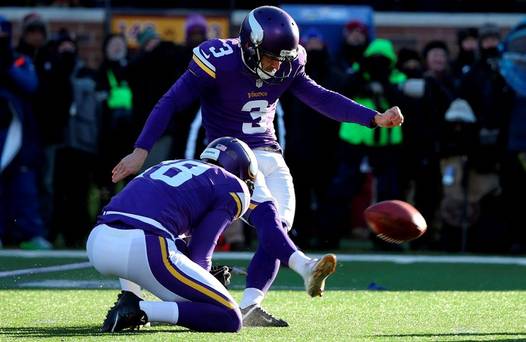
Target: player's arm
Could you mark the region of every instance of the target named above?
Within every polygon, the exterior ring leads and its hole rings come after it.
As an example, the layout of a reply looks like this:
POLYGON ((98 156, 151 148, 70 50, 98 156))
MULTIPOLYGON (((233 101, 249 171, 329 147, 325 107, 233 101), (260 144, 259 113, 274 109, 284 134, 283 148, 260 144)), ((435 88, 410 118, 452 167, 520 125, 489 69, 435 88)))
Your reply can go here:
POLYGON ((157 103, 150 114, 135 144, 135 148, 133 152, 122 159, 115 167, 112 171, 112 181, 116 183, 131 174, 137 173, 143 165, 150 150, 154 144, 164 132, 173 114, 186 108, 199 97, 201 85, 198 79, 187 70, 157 103))
POLYGON ((152 110, 140 135, 135 144, 135 148, 140 148, 149 151, 153 145, 164 132, 170 121, 173 114, 185 109, 189 106, 203 93, 213 87, 216 76, 216 69, 214 64, 217 64, 215 57, 210 51, 211 49, 219 55, 216 51, 215 46, 220 42, 217 40, 212 40, 203 43, 193 50, 193 55, 187 70, 158 102, 152 110), (209 51, 207 55, 205 51, 209 51))
POLYGON ((399 125, 403 122, 403 117, 398 107, 393 107, 383 113, 379 113, 360 104, 336 92, 327 89, 319 85, 306 74, 302 66, 301 69, 297 74, 290 88, 291 92, 303 102, 310 107, 328 117, 341 122, 353 122, 370 127, 380 126, 385 127, 393 127, 399 125))
POLYGON ((218 191, 224 195, 216 201, 217 205, 200 221, 199 226, 192 230, 192 236, 188 246, 190 259, 210 272, 212 255, 218 240, 223 231, 230 225, 232 221, 242 216, 246 211, 250 203, 250 195, 248 189, 244 183, 236 179, 239 183, 241 188, 239 192, 232 192, 222 191, 218 187, 218 191))
POLYGON ((223 232, 230 224, 233 218, 232 214, 231 214, 222 208, 210 211, 200 222, 198 227, 192 231, 192 234, 190 242, 188 246, 189 253, 188 257, 193 261, 208 271, 210 271, 212 262, 212 255, 220 236, 223 232))
MULTIPOLYGON (((174 114, 175 113, 185 109, 189 106, 207 89, 212 87, 215 74, 211 77, 210 72, 204 63, 205 59, 201 54, 199 50, 194 50, 194 56, 187 70, 157 103, 150 114, 135 144, 135 148, 133 152, 121 160, 117 166, 112 171, 112 181, 116 183, 131 174, 137 173, 142 166, 150 150, 154 144, 164 132, 174 114), (195 57, 197 53, 200 57, 195 57)), ((209 44, 206 42, 201 45, 209 44)))

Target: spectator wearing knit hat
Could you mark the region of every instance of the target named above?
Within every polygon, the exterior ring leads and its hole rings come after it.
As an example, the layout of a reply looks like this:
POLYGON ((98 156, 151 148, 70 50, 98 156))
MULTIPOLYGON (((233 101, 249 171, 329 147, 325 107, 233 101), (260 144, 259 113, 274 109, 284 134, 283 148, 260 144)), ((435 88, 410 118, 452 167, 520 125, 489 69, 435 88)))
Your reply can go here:
POLYGON ((346 73, 351 73, 356 69, 354 65, 355 63, 359 64, 362 60, 364 52, 370 42, 369 31, 366 25, 359 21, 350 21, 343 27, 343 37, 341 53, 339 64, 341 69, 346 73))
POLYGON ((23 17, 22 22, 22 33, 20 39, 19 45, 17 50, 22 53, 32 58, 34 62, 38 61, 40 50, 44 48, 47 42, 48 34, 47 24, 38 13, 31 13, 23 17))
MULTIPOLYGON (((153 26, 147 26, 138 33, 137 38, 140 48, 138 53, 130 60, 128 67, 128 83, 132 93, 133 122, 132 126, 134 131, 143 126, 148 114, 160 98, 171 86, 184 71, 189 61, 182 57, 183 48, 171 41, 163 40, 153 26)), ((172 122, 166 133, 154 147, 145 165, 155 164, 163 160, 183 156, 169 156, 172 144, 172 134, 175 128, 172 122)))
POLYGON ((403 48, 398 51, 398 57, 396 65, 397 69, 403 73, 409 78, 417 79, 422 77, 423 67, 421 57, 419 53, 415 50, 407 48, 403 48))
POLYGON ((133 128, 133 95, 128 83, 128 52, 126 39, 124 35, 119 33, 113 33, 106 36, 102 47, 103 55, 103 60, 97 72, 97 90, 101 95, 100 146, 104 146, 99 151, 99 160, 97 164, 96 181, 100 188, 100 204, 104 206, 120 187, 112 182, 107 175, 111 173, 112 166, 133 144, 133 136, 129 133, 133 128))
MULTIPOLYGON (((326 190, 338 164, 337 153, 326 153, 326 151, 337 151, 339 123, 321 115, 294 97, 287 94, 280 99, 285 113, 284 118, 286 132, 285 136, 286 146, 284 153, 289 167, 294 177, 294 187, 297 195, 294 239, 297 244, 304 248, 314 245, 318 247, 327 247, 328 243, 336 244, 339 237, 337 229, 330 229, 328 233, 322 220, 322 210, 326 210, 328 206, 326 202, 326 190), (319 176, 315 179, 302 171, 317 163, 317 157, 324 154, 324 167, 319 170, 319 176), (315 135, 318 139, 312 139, 315 135)), ((325 87, 339 91, 343 90, 343 76, 332 63, 325 39, 321 32, 313 27, 305 31, 300 38, 301 44, 306 49, 307 55, 306 73, 319 84, 325 87)))
MULTIPOLYGON (((196 134, 189 135, 189 131, 199 109, 199 104, 197 101, 193 106, 174 117, 174 126, 177 130, 177 134, 173 135, 172 155, 183 157, 188 154, 192 154, 192 149, 187 150, 187 146, 190 138, 190 144, 195 146, 193 151, 199 151, 206 147, 203 127, 200 127, 196 134)), ((208 39, 209 31, 209 25, 205 17, 199 14, 193 13, 186 17, 184 32, 185 32, 185 43, 181 48, 181 53, 178 59, 181 64, 186 67, 191 60, 193 55, 193 49, 200 44, 208 39)))
POLYGON ((496 69, 496 61, 495 61, 499 54, 498 50, 498 46, 501 40, 501 36, 499 27, 494 24, 488 23, 479 28, 479 42, 480 56, 481 60, 485 60, 488 62, 492 63, 491 59, 495 60, 493 61, 496 69))
MULTIPOLYGON (((381 127, 374 130, 363 129, 354 123, 340 123, 339 135, 341 146, 336 173, 330 182, 327 199, 331 202, 327 207, 328 211, 320 216, 326 221, 322 226, 334 229, 347 227, 346 220, 347 207, 356 198, 361 204, 370 203, 370 194, 362 196, 362 190, 369 180, 369 170, 377 180, 375 192, 376 199, 380 201, 400 197, 398 164, 402 139, 401 127, 391 128, 385 128, 381 127)), ((394 103, 399 103, 403 101, 402 94, 399 90, 399 84, 405 80, 405 76, 395 68, 397 58, 392 42, 386 39, 374 39, 364 51, 362 61, 347 78, 345 82, 344 95, 367 107, 380 111, 394 103)), ((330 249, 338 247, 338 239, 336 238, 326 246, 330 249)), ((375 245, 379 248, 389 248, 378 241, 374 241, 375 245)), ((365 206, 358 210, 354 211, 354 217, 358 217, 365 206)), ((364 223, 355 222, 360 226, 364 223)), ((352 207, 358 208, 359 204, 352 207)))
POLYGON ((474 208, 480 210, 480 215, 470 222, 473 230, 472 239, 492 241, 492 244, 474 242, 472 251, 489 252, 503 252, 507 237, 503 236, 505 229, 504 223, 508 213, 503 211, 499 175, 502 168, 503 156, 505 156, 504 127, 506 119, 511 113, 513 101, 513 93, 500 73, 498 66, 499 51, 497 47, 500 41, 500 28, 493 24, 486 24, 479 28, 479 57, 467 73, 463 74, 460 83, 460 97, 466 100, 475 115, 475 136, 468 144, 472 147, 468 155, 469 186, 466 190, 474 208))
MULTIPOLYGON (((58 61, 56 51, 56 42, 47 40, 50 36, 46 23, 38 13, 30 13, 22 19, 22 30, 17 51, 32 58, 38 81, 38 88, 32 97, 32 106, 37 124, 36 126, 43 152, 42 162, 38 170, 38 179, 40 191, 40 200, 42 216, 48 231, 51 231, 51 221, 53 209, 53 178, 55 147, 62 142, 62 137, 64 124, 62 123, 67 114, 61 115, 60 104, 56 100, 63 101, 67 96, 63 90, 65 84, 69 82, 69 78, 61 77, 63 64, 58 61)), ((68 106, 64 113, 70 111, 68 106)))
POLYGON ((427 43, 424 48, 422 54, 427 69, 427 73, 432 73, 434 77, 441 78, 447 71, 448 73, 450 68, 449 63, 449 49, 447 45, 444 41, 439 40, 435 40, 427 43))
POLYGON ((208 23, 205 18, 201 15, 197 14, 192 14, 187 17, 185 25, 185 40, 187 48, 193 48, 197 46, 201 43, 208 39, 208 23))
POLYGON ((479 36, 477 28, 464 28, 457 31, 457 36, 458 52, 456 60, 453 63, 453 72, 456 77, 460 77, 462 74, 467 72, 475 62, 478 56, 478 36, 479 36))
POLYGON ((509 113, 510 91, 498 69, 497 60, 499 52, 497 47, 500 41, 500 30, 496 25, 486 24, 479 29, 479 41, 480 57, 473 65, 469 72, 463 75, 460 84, 461 97, 467 101, 473 110, 477 120, 477 124, 481 134, 476 151, 471 157, 473 164, 484 172, 495 172, 498 167, 501 151, 498 138, 504 116, 509 113))
MULTIPOLYGON (((94 71, 86 67, 79 57, 77 42, 73 33, 62 27, 56 34, 52 44, 52 57, 46 71, 43 86, 39 89, 38 106, 35 106, 39 113, 41 135, 44 140, 46 153, 45 182, 46 196, 53 197, 50 224, 50 241, 61 241, 65 247, 74 248, 82 246, 86 237, 85 228, 92 224, 88 209, 88 200, 97 149, 98 129, 98 116, 95 91, 94 71), (70 222, 76 222, 76 226, 71 226, 70 222)), ((46 202, 47 207, 51 204, 46 202)))
POLYGON ((52 246, 45 238, 47 234, 39 210, 37 178, 37 169, 40 152, 34 118, 29 100, 36 90, 38 82, 31 58, 13 51, 12 44, 12 24, 0 15, 0 249, 2 245, 2 240, 8 244, 19 245, 25 249, 48 249, 52 246))
POLYGON ((436 213, 441 203, 442 195, 440 160, 440 143, 442 139, 445 113, 456 96, 455 91, 455 85, 449 64, 449 50, 445 42, 440 40, 435 40, 427 43, 424 47, 422 53, 422 59, 425 70, 423 74, 421 92, 419 97, 414 91, 407 103, 408 119, 409 126, 404 127, 404 142, 405 146, 404 155, 405 160, 402 166, 408 193, 412 192, 414 204, 426 217, 429 227, 430 234, 420 240, 411 243, 411 249, 432 248, 436 242, 438 230, 436 213))

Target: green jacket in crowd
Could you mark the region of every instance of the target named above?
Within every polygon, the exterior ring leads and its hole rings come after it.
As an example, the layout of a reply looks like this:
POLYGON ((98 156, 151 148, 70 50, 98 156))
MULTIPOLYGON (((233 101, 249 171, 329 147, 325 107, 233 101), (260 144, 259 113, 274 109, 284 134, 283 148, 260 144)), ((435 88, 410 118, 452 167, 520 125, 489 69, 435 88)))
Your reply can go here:
MULTIPOLYGON (((374 130, 358 124, 352 123, 342 123, 340 129, 339 135, 342 140, 354 145, 378 146, 397 145, 402 143, 402 130, 400 126, 392 128, 387 128, 379 127, 374 130)), ((395 68, 397 57, 391 41, 384 39, 375 39, 370 44, 364 53, 364 58, 381 55, 385 57, 391 61, 391 72, 389 76, 389 83, 396 86, 406 81, 406 76, 395 68)), ((359 94, 353 99, 357 102, 369 108, 382 112, 397 104, 389 103, 383 94, 369 95, 359 94)), ((358 78, 363 82, 371 82, 371 76, 364 70, 360 70, 360 66, 356 64, 355 68, 357 73, 362 76, 358 78)))

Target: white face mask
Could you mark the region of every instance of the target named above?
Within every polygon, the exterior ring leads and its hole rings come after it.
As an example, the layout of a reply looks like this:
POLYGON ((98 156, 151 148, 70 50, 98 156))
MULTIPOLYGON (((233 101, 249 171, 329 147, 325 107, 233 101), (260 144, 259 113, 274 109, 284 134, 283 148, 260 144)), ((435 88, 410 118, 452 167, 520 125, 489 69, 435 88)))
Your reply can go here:
POLYGON ((274 76, 277 71, 278 70, 274 69, 271 72, 267 71, 263 71, 261 63, 261 61, 256 69, 257 74, 261 79, 266 80, 270 79, 273 75, 274 76))

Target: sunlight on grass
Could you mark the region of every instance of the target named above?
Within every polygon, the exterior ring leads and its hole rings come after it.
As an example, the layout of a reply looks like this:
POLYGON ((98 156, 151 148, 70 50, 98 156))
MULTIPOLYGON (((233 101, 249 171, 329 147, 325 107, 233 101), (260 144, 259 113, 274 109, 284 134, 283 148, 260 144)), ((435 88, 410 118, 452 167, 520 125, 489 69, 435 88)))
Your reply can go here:
MULTIPOLYGON (((526 339, 526 293, 522 291, 490 292, 420 292, 336 291, 328 292, 322 299, 311 299, 302 291, 271 291, 265 303, 266 308, 274 314, 287 320, 290 328, 247 328, 236 334, 217 334, 193 333, 177 326, 159 325, 133 332, 115 335, 101 335, 97 332, 107 310, 113 303, 118 290, 1 290, 0 294, 1 314, 0 340, 32 340, 36 339, 65 340, 83 340, 92 339, 96 336, 97 340, 126 340, 132 338, 142 340, 158 340, 179 339, 187 341, 202 340, 226 340, 308 341, 316 340, 333 341, 434 341, 513 340, 526 339)), ((238 300, 242 293, 235 290, 234 295, 238 300)))

